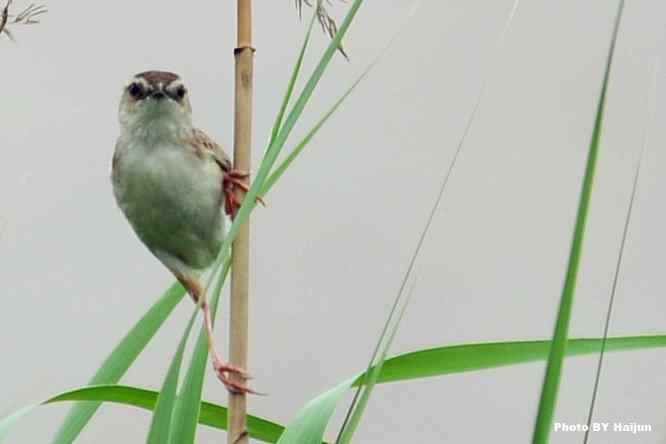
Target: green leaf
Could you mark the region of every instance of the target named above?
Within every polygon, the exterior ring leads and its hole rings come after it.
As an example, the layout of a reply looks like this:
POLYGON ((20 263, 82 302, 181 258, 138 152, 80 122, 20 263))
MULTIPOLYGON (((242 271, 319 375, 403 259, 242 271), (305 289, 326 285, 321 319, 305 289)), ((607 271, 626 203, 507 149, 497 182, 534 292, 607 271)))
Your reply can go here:
POLYGON ((295 65, 288 83, 287 89, 279 110, 275 120, 270 139, 269 146, 273 143, 277 136, 282 125, 282 121, 289 102, 293 94, 295 84, 297 80, 310 39, 312 30, 315 20, 316 14, 313 14, 308 26, 304 40, 302 45, 295 65))
MULTIPOLYGON (((179 284, 175 282, 135 325, 114 349, 90 381, 88 385, 114 384, 118 382, 145 347, 184 296, 186 290, 179 284)), ((78 403, 73 406, 52 442, 56 444, 70 444, 75 440, 99 407, 99 403, 78 403)))
MULTIPOLYGON (((258 195, 265 196, 291 165, 293 162, 328 120, 351 94, 359 84, 381 60, 386 54, 398 36, 400 29, 389 41, 388 43, 371 62, 367 66, 340 98, 336 101, 310 130, 302 140, 276 168, 269 174, 258 195)), ((278 121, 281 121, 288 99, 286 98, 280 111, 278 119, 273 129, 271 144, 275 141, 277 134, 278 121)), ((295 78, 292 77, 288 91, 287 98, 291 95, 295 78)), ((415 8, 412 8, 408 17, 411 18, 415 12, 415 8)), ((306 43, 309 38, 309 33, 311 29, 309 27, 306 43)), ((302 51, 298 63, 300 64, 303 53, 302 51)), ((314 15, 311 24, 314 22, 314 15)))
POLYGON ((319 395, 307 403, 295 416, 277 442, 279 444, 320 444, 323 440, 324 432, 337 405, 344 395, 353 385, 355 378, 352 378, 339 384, 333 388, 319 395))
MULTIPOLYGON (((24 416, 37 406, 68 401, 77 401, 94 402, 98 404, 102 402, 111 402, 151 410, 155 408, 159 393, 154 391, 127 386, 115 385, 97 386, 85 387, 66 392, 53 397, 39 405, 27 407, 0 421, 0 443, 5 437, 10 427, 19 419, 24 416)), ((247 428, 251 437, 265 442, 275 442, 284 429, 280 424, 248 414, 247 428)), ((204 401, 201 405, 201 414, 198 419, 198 423, 226 431, 227 423, 227 408, 204 401)))
MULTIPOLYGON (((377 64, 386 53, 390 45, 390 42, 380 53, 364 70, 344 93, 327 111, 307 134, 304 138, 272 172, 265 182, 259 194, 263 197, 282 176, 298 156, 328 120, 351 94, 358 85, 377 64)), ((275 134, 271 141, 274 141, 275 134)))
MULTIPOLYGON (((377 379, 377 383, 383 383, 417 379, 480 370, 543 360, 548 356, 550 340, 518 341, 455 345, 421 350, 397 356, 386 360, 377 379)), ((318 444, 322 441, 326 427, 335 408, 347 390, 362 383, 367 374, 361 373, 355 377, 345 381, 312 400, 297 413, 279 440, 278 444, 318 444)), ((666 348, 666 335, 650 336, 617 337, 608 339, 606 345, 606 352, 624 351, 648 348, 666 348)), ((598 353, 602 342, 600 338, 570 339, 566 353, 570 356, 598 353)))
MULTIPOLYGON (((544 360, 548 356, 551 340, 536 340, 534 341, 511 341, 455 345, 421 350, 400 355, 386 360, 378 381, 382 383, 424 378, 500 367, 544 360)), ((647 335, 607 338, 606 351, 613 352, 666 347, 666 335, 647 335)), ((603 339, 597 338, 568 339, 567 356, 577 356, 599 353, 603 339)), ((355 386, 361 383, 363 377, 359 376, 354 382, 355 386)))
POLYGON ((197 306, 188 323, 159 393, 149 431, 147 442, 149 444, 163 444, 168 442, 170 434, 171 423, 173 412, 176 402, 176 394, 184 351, 197 314, 199 310, 197 306))
MULTIPOLYGON (((170 433, 170 443, 176 444, 193 443, 196 433, 196 426, 199 419, 204 377, 208 358, 208 339, 205 325, 203 325, 195 346, 187 373, 175 404, 170 433)), ((230 269, 230 260, 227 254, 224 263, 224 267, 221 277, 217 282, 209 307, 211 315, 211 320, 214 325, 219 300, 223 283, 230 269)))
POLYGON ((573 235, 567 269, 553 335, 553 339, 543 383, 539 405, 533 436, 533 444, 544 444, 548 442, 556 406, 561 374, 567 343, 568 332, 578 271, 595 172, 602 129, 605 102, 607 89, 617 37, 625 0, 621 0, 618 5, 610 46, 607 54, 606 63, 602 86, 598 101, 593 132, 591 139, 573 235))
MULTIPOLYGON (((550 346, 550 340, 517 341, 454 345, 421 350, 396 356, 386 360, 377 380, 378 383, 396 382, 499 367, 543 360, 547 357, 550 346)), ((338 402, 346 390, 361 383, 366 375, 362 373, 347 380, 309 402, 295 418, 286 430, 279 424, 254 416, 248 416, 248 430, 251 437, 267 442, 281 442, 315 443, 320 444, 326 426, 338 402)), ((113 402, 153 410, 157 401, 158 392, 132 387, 115 385, 80 388, 57 395, 37 405, 69 401, 113 402)), ((666 347, 666 335, 607 338, 606 352, 625 351, 666 347)), ((198 423, 221 429, 226 429, 227 411, 225 407, 203 402, 200 406, 201 413, 198 417, 198 423)), ((602 342, 600 338, 570 339, 566 352, 570 356, 599 353, 602 342)), ((37 406, 30 406, 0 420, 0 443, 4 439, 14 423, 37 406)))

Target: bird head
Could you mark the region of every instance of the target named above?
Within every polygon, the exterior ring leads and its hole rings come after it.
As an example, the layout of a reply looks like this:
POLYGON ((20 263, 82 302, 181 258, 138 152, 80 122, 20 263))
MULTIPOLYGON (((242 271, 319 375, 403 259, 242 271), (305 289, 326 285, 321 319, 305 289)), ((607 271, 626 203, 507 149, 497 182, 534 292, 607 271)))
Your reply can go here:
POLYGON ((161 127, 168 128, 182 126, 191 124, 191 115, 192 111, 187 89, 178 75, 174 73, 163 71, 146 71, 133 76, 129 83, 125 86, 120 104, 119 119, 122 126, 129 129, 153 127, 157 130, 161 127))

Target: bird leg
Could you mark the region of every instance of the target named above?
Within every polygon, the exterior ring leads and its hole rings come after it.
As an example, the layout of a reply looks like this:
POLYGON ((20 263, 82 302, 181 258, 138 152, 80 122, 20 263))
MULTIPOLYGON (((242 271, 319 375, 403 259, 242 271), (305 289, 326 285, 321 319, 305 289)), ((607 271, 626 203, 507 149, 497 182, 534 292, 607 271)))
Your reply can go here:
POLYGON ((243 394, 247 393, 254 394, 259 394, 241 383, 238 383, 230 379, 230 374, 235 374, 246 380, 251 378, 245 370, 224 361, 217 352, 215 347, 212 320, 210 313, 209 306, 206 300, 199 302, 201 297, 206 297, 198 280, 177 275, 178 280, 184 285, 188 292, 197 304, 200 304, 204 317, 204 321, 207 333, 209 350, 213 368, 218 378, 226 387, 229 392, 237 394, 243 394))
MULTIPOLYGON (((224 173, 222 188, 224 193, 225 203, 225 211, 233 220, 242 202, 236 195, 236 190, 237 188, 245 192, 249 192, 249 186, 247 183, 250 174, 246 172, 234 169, 233 169, 224 173)), ((264 200, 259 196, 255 198, 257 202, 265 206, 264 200)))

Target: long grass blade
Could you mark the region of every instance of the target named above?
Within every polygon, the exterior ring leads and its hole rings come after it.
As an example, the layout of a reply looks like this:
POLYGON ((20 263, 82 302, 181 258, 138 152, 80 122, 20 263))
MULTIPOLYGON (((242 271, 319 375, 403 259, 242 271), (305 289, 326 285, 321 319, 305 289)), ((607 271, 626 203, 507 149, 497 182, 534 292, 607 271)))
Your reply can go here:
MULTIPOLYGON (((272 170, 259 193, 260 196, 264 196, 282 176, 328 120, 339 108, 361 82, 384 57, 397 38, 400 33, 399 29, 373 60, 366 67, 342 95, 324 114, 316 123, 305 136, 279 165, 272 170)), ((411 18, 416 10, 413 7, 408 18, 411 18)))
MULTIPOLYGON (((127 386, 112 385, 110 386, 97 386, 80 388, 60 394, 48 400, 41 405, 70 401, 81 401, 110 402, 150 410, 154 410, 160 392, 127 386)), ((264 442, 275 442, 283 431, 284 427, 274 422, 248 414, 248 431, 251 437, 264 442)), ((199 424, 226 431, 228 411, 226 407, 207 402, 202 402, 200 407, 201 413, 198 418, 199 424)), ((2 425, 0 421, 0 432, 2 425)))
MULTIPOLYGON (((519 341, 466 344, 425 349, 396 356, 386 360, 377 380, 378 383, 397 382, 500 367, 543 360, 547 358, 550 345, 548 340, 519 341)), ((339 400, 348 388, 362 384, 366 376, 362 373, 345 381, 314 399, 301 411, 287 429, 276 423, 254 416, 248 416, 248 430, 251 437, 267 442, 276 442, 284 430, 286 439, 299 432, 298 427, 313 427, 312 415, 325 411, 316 427, 321 441, 325 428, 339 400), (329 404, 323 409, 322 402, 329 404)), ((155 408, 159 392, 121 385, 102 385, 78 388, 55 396, 37 405, 28 406, 0 420, 0 444, 4 440, 14 424, 38 406, 66 401, 111 402, 151 410, 155 408)), ((666 348, 666 335, 610 337, 606 342, 606 352, 614 352, 647 349, 666 348)), ((227 412, 225 407, 202 401, 198 423, 225 430, 226 426, 227 412)), ((586 355, 598 353, 602 344, 602 338, 570 339, 566 352, 568 356, 586 355)), ((305 443, 318 441, 306 440, 301 441, 292 439, 288 442, 305 443)))
POLYGON ((191 317, 184 332, 179 345, 170 366, 158 396, 147 440, 147 444, 161 444, 168 443, 170 433, 172 416, 176 401, 176 395, 183 356, 188 339, 200 307, 196 307, 194 312, 191 317))
MULTIPOLYGON (((177 444, 193 443, 196 433, 196 426, 198 421, 202 396, 203 384, 208 356, 208 340, 205 325, 201 330, 194 349, 188 370, 174 407, 174 411, 168 443, 177 444)), ((214 325, 223 283, 229 273, 230 265, 229 255, 226 256, 221 277, 217 282, 210 303, 211 320, 214 325)))
POLYGON ((290 78, 288 84, 284 97, 274 123, 269 144, 269 146, 273 143, 277 136, 282 125, 283 118, 291 98, 293 94, 294 88, 300 72, 305 54, 311 37, 312 30, 315 20, 316 14, 313 14, 308 26, 304 40, 290 78))
MULTIPOLYGON (((183 287, 177 283, 172 285, 127 334, 106 359, 90 381, 88 385, 114 384, 118 382, 162 325, 185 294, 183 287)), ((57 432, 52 442, 56 444, 69 444, 73 442, 98 409, 100 403, 75 403, 57 432)))
POLYGON ((309 143, 328 120, 332 116, 361 81, 369 72, 374 65, 374 63, 365 70, 347 90, 320 119, 306 135, 303 139, 276 168, 272 171, 270 175, 266 180, 259 194, 264 197, 268 192, 287 170, 298 156, 309 143))
POLYGON ((656 114, 656 108, 657 86, 659 67, 659 58, 657 57, 654 68, 652 85, 648 94, 648 98, 647 115, 642 144, 637 160, 630 198, 626 214, 613 280, 604 325, 601 350, 599 354, 589 410, 586 424, 587 428, 585 431, 584 444, 587 444, 594 414, 606 347, 607 338, 609 331, 613 308, 621 269, 632 216, 635 199, 637 192, 643 159, 648 146, 650 123, 652 123, 656 114))
POLYGON ((617 10, 609 49, 607 55, 606 63, 602 86, 597 107, 593 132, 590 144, 571 246, 566 275, 563 288, 553 335, 552 347, 549 356, 540 399, 533 437, 533 444, 544 444, 548 442, 555 410, 563 363, 566 350, 569 325, 577 277, 594 177, 602 129, 603 119, 607 88, 619 29, 625 0, 620 0, 617 10))
MULTIPOLYGON (((548 357, 551 341, 541 340, 539 341, 517 341, 454 345, 422 350, 400 355, 386 360, 377 379, 378 383, 396 382, 500 367, 544 360, 548 357)), ((319 395, 305 405, 288 425, 279 440, 278 444, 317 444, 323 440, 325 430, 335 409, 348 389, 363 385, 371 369, 346 381, 319 395)), ((666 348, 666 335, 652 336, 617 337, 608 339, 606 347, 607 352, 626 351, 647 348, 666 348)), ((598 353, 602 342, 602 338, 569 339, 566 351, 568 356, 584 355, 598 353)))

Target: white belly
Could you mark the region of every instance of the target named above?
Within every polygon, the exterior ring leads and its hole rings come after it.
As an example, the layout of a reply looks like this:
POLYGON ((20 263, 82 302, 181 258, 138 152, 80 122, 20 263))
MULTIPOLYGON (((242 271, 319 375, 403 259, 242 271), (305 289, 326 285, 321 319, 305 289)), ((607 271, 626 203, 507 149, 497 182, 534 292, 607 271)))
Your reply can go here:
POLYGON ((202 269, 210 265, 217 255, 223 239, 223 216, 221 211, 223 174, 220 168, 210 156, 201 157, 190 147, 165 143, 151 147, 137 145, 124 147, 123 152, 118 158, 114 171, 114 191, 119 205, 142 241, 159 257, 166 252, 192 268, 202 269))

